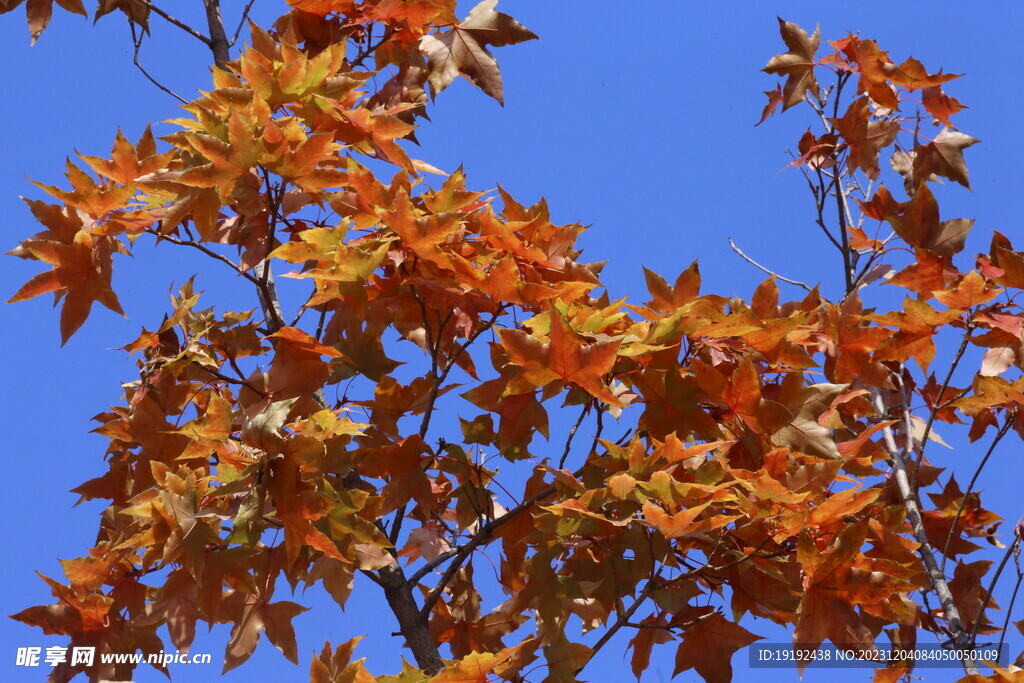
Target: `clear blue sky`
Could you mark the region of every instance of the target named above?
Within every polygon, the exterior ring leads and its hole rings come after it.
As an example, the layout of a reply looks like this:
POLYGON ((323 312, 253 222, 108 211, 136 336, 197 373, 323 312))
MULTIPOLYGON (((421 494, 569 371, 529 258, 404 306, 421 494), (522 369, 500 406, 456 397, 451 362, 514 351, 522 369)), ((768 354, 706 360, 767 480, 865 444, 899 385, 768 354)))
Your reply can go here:
MULTIPOLYGON (((586 260, 611 260, 603 278, 613 296, 644 297, 642 264, 670 277, 699 257, 707 292, 748 295, 763 275, 733 255, 725 239, 731 235, 748 254, 799 280, 827 283, 826 292, 837 292, 841 278, 837 256, 827 249, 812 223, 810 200, 798 172, 781 170, 807 122, 800 115, 776 117, 755 130, 764 95, 776 82, 758 70, 781 48, 775 14, 836 39, 851 29, 876 40, 899 61, 912 54, 932 68, 968 74, 946 89, 971 107, 957 117, 963 131, 983 140, 967 152, 974 193, 948 186, 937 190, 944 216, 978 219, 965 253, 985 250, 993 228, 1024 244, 1019 218, 1020 182, 1012 166, 1021 155, 1019 43, 1024 24, 1018 2, 934 3, 857 2, 718 3, 502 0, 500 6, 542 37, 539 41, 496 51, 505 80, 505 109, 462 82, 443 94, 419 136, 424 148, 416 155, 448 171, 463 163, 474 186, 488 188, 499 182, 524 203, 546 195, 558 222, 577 221, 594 226, 583 239, 586 260)), ((90 434, 90 418, 120 400, 120 383, 135 377, 134 361, 115 349, 161 319, 171 281, 180 284, 199 268, 164 250, 119 261, 116 282, 129 322, 99 308, 66 348, 60 349, 56 314, 45 298, 0 308, 2 375, 0 450, 7 461, 1 508, 6 532, 1 580, 0 614, 52 600, 34 570, 62 579, 56 559, 80 556, 93 541, 99 504, 76 507, 69 489, 103 471, 104 439, 90 434)), ((25 178, 59 185, 65 155, 106 154, 119 124, 133 141, 146 124, 177 116, 175 102, 152 86, 133 68, 127 26, 120 15, 107 16, 97 25, 59 11, 37 46, 30 49, 22 8, 0 17, 0 87, 5 103, 0 150, 0 209, 3 251, 39 230, 17 195, 42 196, 25 178)), ((218 678, 227 628, 199 634, 192 652, 213 652, 215 665, 174 669, 178 680, 305 680, 310 653, 329 638, 336 643, 356 634, 370 634, 358 651, 377 674, 397 671, 399 650, 390 616, 370 585, 372 600, 354 599, 342 615, 317 592, 296 601, 319 607, 296 619, 303 666, 295 669, 265 640, 250 661, 223 679, 218 678)), ((147 67, 182 95, 209 86, 207 57, 198 44, 154 18, 155 37, 143 50, 147 67)), ((41 681, 47 671, 14 667, 17 646, 64 644, 9 619, 0 619, 0 680, 41 681)), ((990 477, 986 501, 1012 523, 1023 512, 1014 476, 990 477)), ((593 681, 632 680, 622 654, 628 636, 622 635, 587 672, 593 681)), ((0 292, 6 300, 39 266, 5 256, 0 269, 0 292)), ((670 680, 674 648, 657 652, 644 682, 670 680)), ((807 674, 807 681, 868 681, 869 672, 831 671, 807 674)), ((796 680, 795 671, 747 672, 739 654, 736 679, 796 680)), ((937 456, 945 467, 976 458, 966 451, 937 456)), ((258 17, 273 18, 284 3, 259 0, 258 17)), ((201 2, 174 2, 182 18, 197 16, 201 2)), ((1015 468, 1013 446, 998 455, 997 467, 1015 468)), ((926 680, 953 680, 955 671, 925 672, 926 680)), ((164 680, 152 669, 140 668, 136 681, 164 680)), ((762 623, 748 623, 747 628, 779 641, 762 623)), ((238 1, 227 4, 226 16, 237 16, 238 1)), ((700 680, 691 670, 675 680, 700 680)))

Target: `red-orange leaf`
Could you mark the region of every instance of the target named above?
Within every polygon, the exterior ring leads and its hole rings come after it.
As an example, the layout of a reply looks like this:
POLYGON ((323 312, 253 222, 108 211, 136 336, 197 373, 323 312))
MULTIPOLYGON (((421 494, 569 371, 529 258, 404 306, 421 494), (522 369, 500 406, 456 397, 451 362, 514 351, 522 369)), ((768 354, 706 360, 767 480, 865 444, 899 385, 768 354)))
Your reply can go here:
POLYGON ((524 378, 535 386, 543 387, 557 378, 578 385, 592 395, 611 405, 622 405, 620 401, 610 390, 604 377, 613 367, 620 340, 586 343, 576 334, 562 315, 552 310, 549 342, 544 342, 522 330, 499 330, 499 337, 508 354, 510 361, 524 370, 524 378))
POLYGON ((834 118, 830 120, 850 149, 850 170, 860 168, 871 179, 877 178, 880 171, 878 161, 880 150, 894 142, 901 126, 898 121, 870 121, 871 116, 867 98, 858 98, 850 106, 842 118, 834 118))

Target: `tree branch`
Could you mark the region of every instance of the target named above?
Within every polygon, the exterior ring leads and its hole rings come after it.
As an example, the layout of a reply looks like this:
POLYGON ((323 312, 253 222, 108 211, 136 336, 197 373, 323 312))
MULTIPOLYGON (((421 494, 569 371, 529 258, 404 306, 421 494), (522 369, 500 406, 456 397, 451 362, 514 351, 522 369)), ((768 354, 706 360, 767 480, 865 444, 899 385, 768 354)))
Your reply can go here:
MULTIPOLYGON (((491 537, 495 530, 531 507, 535 503, 555 493, 556 487, 551 485, 526 499, 521 503, 501 516, 483 525, 469 541, 453 551, 448 551, 416 572, 413 576, 417 581, 428 573, 448 560, 454 558, 455 562, 448 568, 442 578, 428 596, 421 611, 422 616, 428 615, 439 598, 444 588, 464 561, 478 547, 491 537)), ((574 477, 579 477, 582 473, 582 468, 574 473, 574 477)))
POLYGON ((943 571, 947 561, 950 544, 955 533, 957 524, 965 508, 967 500, 988 460, 1001 440, 1009 430, 1014 420, 1013 415, 1008 415, 1003 425, 997 433, 975 471, 959 504, 958 509, 946 538, 943 550, 943 571))
POLYGON ((751 264, 768 274, 784 282, 798 286, 809 292, 814 291, 807 284, 784 277, 760 264, 748 256, 736 245, 731 237, 727 237, 728 241, 733 251, 737 253, 742 258, 751 264))
POLYGON ((213 53, 217 66, 222 68, 230 59, 230 44, 226 36, 220 4, 220 0, 203 0, 209 29, 209 38, 205 40, 213 53))
MULTIPOLYGON (((1013 610, 1021 585, 1024 580, 1024 571, 1022 571, 1020 564, 1020 544, 1017 542, 1014 557, 1017 578, 1015 584, 1009 603, 1006 609, 1004 620, 999 642, 997 647, 1001 651, 1004 644, 1005 638, 1013 610)), ((1018 541, 1020 540, 1018 535, 1018 541)))
POLYGON ((238 25, 230 42, 228 47, 233 47, 236 43, 244 26, 252 8, 256 0, 249 0, 241 15, 238 25))
POLYGON ((137 33, 135 23, 129 19, 128 22, 134 47, 133 58, 133 63, 148 80, 161 90, 175 98, 183 104, 187 104, 188 101, 155 79, 142 65, 139 56, 144 34, 137 33))
MULTIPOLYGON (((939 599, 950 633, 957 648, 966 652, 971 650, 971 641, 963 626, 955 600, 944 574, 936 560, 935 553, 929 542, 923 523, 920 507, 907 475, 903 454, 897 445, 891 426, 888 425, 882 429, 886 449, 889 453, 898 492, 904 506, 913 536, 919 545, 918 552, 929 575, 929 580, 939 599)), ((884 401, 878 389, 872 389, 874 406, 880 415, 885 414, 887 410, 884 401)), ((964 670, 969 675, 978 673, 977 664, 966 656, 963 661, 964 670)), ((907 433, 908 447, 911 442, 912 435, 907 433)))
POLYGON ((256 277, 249 273, 225 256, 216 252, 202 244, 198 242, 189 240, 183 240, 151 228, 145 228, 144 232, 156 236, 160 240, 166 241, 181 246, 186 246, 194 248, 214 259, 222 262, 226 264, 234 270, 236 274, 240 275, 257 285, 260 284, 256 277))
POLYGON ((196 29, 182 21, 181 21, 170 15, 162 9, 158 7, 148 0, 140 0, 146 7, 169 23, 180 29, 208 46, 212 45, 210 39, 196 29))
POLYGON ((920 449, 917 455, 912 476, 912 485, 916 487, 918 473, 924 458, 925 451, 933 424, 939 410, 947 404, 943 399, 946 390, 958 365, 966 350, 974 328, 968 324, 957 352, 936 398, 936 403, 930 412, 920 444, 920 449))
POLYGON ((578 418, 575 423, 570 429, 565 443, 564 450, 559 462, 558 469, 563 469, 571 448, 573 439, 578 429, 582 423, 590 406, 589 400, 584 406, 578 418))

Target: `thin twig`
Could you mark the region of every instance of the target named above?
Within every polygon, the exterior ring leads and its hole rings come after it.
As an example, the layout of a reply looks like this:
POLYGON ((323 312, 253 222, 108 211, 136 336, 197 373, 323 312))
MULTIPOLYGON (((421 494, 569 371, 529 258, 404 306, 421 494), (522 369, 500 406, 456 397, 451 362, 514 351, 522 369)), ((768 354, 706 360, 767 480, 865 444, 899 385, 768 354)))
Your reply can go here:
POLYGON ((128 22, 130 29, 134 46, 133 63, 147 79, 161 90, 175 98, 185 105, 188 101, 155 79, 142 65, 139 58, 139 54, 143 38, 141 34, 137 34, 134 22, 129 19, 128 22))
POLYGON ((244 26, 252 8, 256 0, 249 0, 249 1, 244 9, 240 18, 239 23, 229 44, 229 47, 233 47, 236 43, 244 26))
MULTIPOLYGON (((429 345, 431 349, 431 367, 430 374, 434 378, 428 398, 419 432, 420 438, 425 439, 441 386, 447 377, 459 357, 482 333, 491 328, 497 319, 505 310, 504 306, 499 307, 488 322, 472 333, 463 344, 459 345, 446 361, 443 368, 439 369, 438 358, 444 329, 452 316, 452 312, 442 321, 439 314, 439 327, 435 335, 429 323, 425 305, 414 289, 414 295, 419 304, 429 345)), ((397 511, 388 537, 393 546, 397 545, 407 505, 402 505, 397 511)), ((429 610, 424 611, 429 615, 429 610)))
POLYGON ((248 272, 225 256, 214 251, 202 244, 194 241, 182 240, 171 235, 165 234, 152 228, 145 228, 144 232, 151 234, 162 240, 181 246, 188 246, 198 250, 210 257, 220 261, 226 264, 230 267, 238 274, 258 285, 259 281, 256 277, 248 272))
POLYGON ((955 371, 966 350, 974 328, 968 324, 960 345, 947 374, 936 397, 936 403, 930 412, 920 444, 920 449, 915 462, 911 480, 912 485, 916 486, 919 469, 924 458, 925 452, 933 424, 940 409, 945 406, 943 397, 955 371))
POLYGON ((837 249, 842 249, 839 243, 832 234, 825 223, 823 214, 824 208, 823 198, 826 194, 824 183, 824 179, 818 168, 816 168, 819 184, 815 185, 805 167, 802 164, 799 168, 804 176, 810 190, 815 199, 815 204, 817 215, 815 222, 837 249))
POLYGON ((982 471, 990 457, 1001 440, 1009 430, 1014 420, 1013 416, 1008 416, 1003 425, 997 433, 975 471, 958 505, 958 509, 946 538, 943 551, 943 571, 945 567, 951 542, 953 538, 959 520, 966 506, 967 501, 982 471))
POLYGON ((153 4, 148 0, 140 0, 146 7, 165 20, 210 47, 211 43, 211 39, 199 31, 186 23, 177 19, 153 4))
POLYGON ((578 429, 582 423, 590 406, 588 401, 584 406, 584 407, 575 423, 570 429, 565 444, 563 453, 559 461, 558 469, 563 469, 571 448, 573 439, 578 429))
POLYGON ((986 592, 982 605, 979 611, 971 632, 969 642, 974 643, 986 610, 990 603, 995 587, 1010 556, 1016 554, 1021 540, 1017 537, 1007 548, 994 576, 993 577, 986 592))
POLYGON ((727 237, 731 247, 739 256, 748 262, 766 273, 775 277, 780 280, 796 286, 798 286, 809 292, 814 291, 807 284, 784 277, 760 264, 748 256, 741 250, 737 246, 731 237, 727 237))
MULTIPOLYGON (((420 613, 424 617, 428 615, 439 598, 444 588, 454 575, 458 568, 473 551, 491 537, 494 531, 523 512, 529 509, 537 502, 554 494, 557 489, 553 484, 525 499, 520 504, 481 527, 471 539, 461 546, 454 553, 446 552, 412 575, 418 580, 447 560, 454 558, 455 562, 451 564, 435 588, 428 596, 420 613)), ((582 468, 573 473, 573 477, 578 477, 584 472, 582 468)))
POLYGON ((1017 578, 1008 607, 1006 609, 1004 621, 997 649, 1000 652, 1002 649, 1015 602, 1024 577, 1024 571, 1022 571, 1020 564, 1020 547, 1018 543, 1014 556, 1017 578))
POLYGON ((262 398, 266 396, 264 392, 252 385, 251 383, 244 379, 239 380, 225 375, 217 370, 216 370, 197 364, 197 367, 201 368, 201 370, 208 373, 218 379, 224 382, 235 385, 244 386, 252 391, 262 398))
MULTIPOLYGON (((849 235, 847 229, 846 191, 837 179, 835 186, 835 193, 839 234, 841 242, 843 261, 845 288, 845 294, 850 294, 853 290, 853 274, 855 270, 852 260, 852 251, 849 244, 849 235)), ((837 165, 834 172, 836 178, 840 178, 840 169, 837 165)))
POLYGON ((598 403, 596 408, 597 412, 596 421, 596 429, 588 455, 587 453, 588 458, 597 452, 597 446, 600 440, 604 427, 603 416, 605 409, 602 404, 598 403))
POLYGON ((376 44, 372 44, 372 36, 367 36, 367 42, 365 47, 356 54, 350 64, 350 68, 354 68, 361 67, 366 58, 371 54, 385 42, 390 39, 395 32, 395 28, 389 28, 384 33, 380 39, 376 44))
POLYGON ((693 626, 703 621, 721 613, 719 609, 716 609, 703 615, 679 624, 651 624, 628 622, 624 622, 622 626, 639 629, 656 629, 672 631, 677 630, 684 630, 693 626))

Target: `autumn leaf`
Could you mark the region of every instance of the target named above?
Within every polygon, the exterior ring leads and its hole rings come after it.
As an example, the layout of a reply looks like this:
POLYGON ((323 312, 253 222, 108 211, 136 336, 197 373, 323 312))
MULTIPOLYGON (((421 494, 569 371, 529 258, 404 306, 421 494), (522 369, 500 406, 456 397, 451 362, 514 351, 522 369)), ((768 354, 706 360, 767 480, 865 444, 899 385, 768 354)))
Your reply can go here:
POLYGON ((234 590, 225 600, 231 606, 224 609, 242 609, 239 621, 235 624, 225 651, 225 662, 222 673, 229 671, 246 661, 255 650, 261 632, 265 632, 268 639, 274 645, 293 663, 298 663, 297 645, 292 621, 294 617, 308 609, 290 601, 283 601, 270 604, 259 602, 236 606, 246 596, 234 590))
POLYGON ((496 61, 487 48, 511 45, 538 37, 510 16, 494 10, 498 0, 485 0, 474 7, 466 19, 455 27, 436 36, 428 34, 421 39, 420 48, 427 57, 431 90, 434 97, 448 87, 459 74, 463 75, 502 105, 504 100, 502 79, 496 61))
POLYGON ((499 337, 507 351, 511 362, 523 369, 525 379, 539 388, 557 379, 578 385, 592 395, 609 404, 620 405, 620 400, 610 390, 604 377, 613 368, 620 340, 585 343, 559 313, 552 311, 550 341, 543 342, 522 330, 499 330, 499 337))
POLYGON ((663 277, 644 267, 644 273, 648 289, 654 299, 646 305, 662 314, 670 314, 696 299, 699 294, 701 280, 698 263, 694 261, 689 267, 682 271, 675 281, 674 285, 670 285, 663 277))
POLYGON ((116 294, 111 287, 112 251, 112 238, 94 238, 87 230, 81 230, 74 237, 74 241, 70 245, 52 241, 34 240, 22 245, 32 257, 54 266, 53 270, 35 276, 21 287, 11 298, 8 303, 26 300, 48 292, 56 292, 64 297, 60 323, 62 346, 83 325, 90 312, 93 302, 99 302, 116 313, 124 315, 116 294))
POLYGON ((123 12, 128 19, 148 31, 148 19, 151 8, 150 3, 146 0, 98 0, 98 4, 94 15, 94 22, 103 16, 117 10, 123 12))
POLYGON ((491 670, 501 661, 498 656, 492 653, 473 653, 458 661, 454 662, 437 675, 429 679, 431 683, 487 683, 491 670))
POLYGON ((828 429, 819 424, 818 419, 824 414, 831 404, 832 400, 844 392, 848 385, 834 384, 815 384, 803 388, 786 395, 782 402, 793 416, 793 421, 772 435, 772 442, 778 445, 786 445, 798 451, 826 459, 843 460, 837 446, 828 429))
MULTIPOLYGON (((88 16, 81 0, 27 0, 26 10, 32 46, 34 45, 48 25, 52 15, 54 1, 66 11, 84 16, 88 16)), ((8 12, 20 5, 23 0, 7 0, 0 8, 0 13, 8 12)))
POLYGON ((966 108, 957 99, 947 96, 939 84, 923 89, 921 94, 923 106, 936 120, 951 129, 956 129, 950 121, 950 117, 966 108))
POLYGON ((872 180, 878 177, 880 171, 878 161, 880 150, 894 142, 900 128, 899 123, 894 121, 872 121, 867 99, 859 98, 852 103, 842 118, 829 119, 850 149, 850 171, 859 168, 872 180))
POLYGON ((820 43, 820 28, 816 27, 814 34, 808 37, 807 32, 794 23, 778 18, 781 36, 789 49, 787 53, 775 55, 762 70, 770 74, 786 75, 787 79, 782 93, 783 111, 803 101, 806 92, 810 90, 815 95, 819 92, 813 71, 816 62, 815 53, 820 43))
POLYGON ((287 0, 289 6, 302 11, 323 16, 336 12, 342 14, 346 14, 353 10, 356 0, 287 0))
POLYGON ((676 653, 673 676, 692 668, 708 683, 728 683, 733 680, 731 660, 735 652, 763 638, 753 634, 737 624, 726 619, 720 614, 715 613, 708 618, 701 619, 684 629, 681 643, 676 653))
POLYGON ((977 271, 970 271, 958 282, 949 288, 934 292, 936 299, 951 309, 958 309, 962 310, 987 303, 996 297, 1002 290, 991 286, 977 271))
POLYGON ((768 97, 768 101, 764 108, 760 119, 754 127, 758 126, 774 114, 779 104, 783 103, 783 94, 782 85, 780 82, 775 89, 763 92, 768 97))
POLYGON ((653 647, 656 644, 663 644, 672 640, 672 636, 667 628, 658 628, 668 626, 664 617, 657 619, 649 617, 640 622, 646 627, 636 629, 636 634, 628 645, 633 651, 631 662, 631 670, 639 682, 642 678, 643 673, 648 668, 653 647))
POLYGON ((898 214, 901 210, 901 205, 893 197, 887 188, 883 185, 878 188, 868 201, 863 201, 857 200, 860 207, 865 216, 878 220, 884 220, 889 216, 898 214))
POLYGON ((968 171, 963 158, 963 150, 979 142, 979 140, 959 132, 944 128, 929 144, 916 148, 916 154, 913 159, 914 176, 920 180, 934 175, 944 177, 954 181, 969 189, 968 171))
POLYGON ((903 210, 900 214, 887 216, 886 219, 897 234, 911 246, 926 249, 942 256, 952 256, 963 249, 967 236, 973 225, 973 220, 965 219, 956 219, 940 222, 938 205, 931 191, 926 184, 921 183, 917 192, 910 201, 903 204, 903 210))
POLYGON ((987 349, 983 357, 981 366, 979 373, 983 376, 994 376, 1002 374, 1018 360, 1017 350, 1013 347, 993 347, 987 349))

